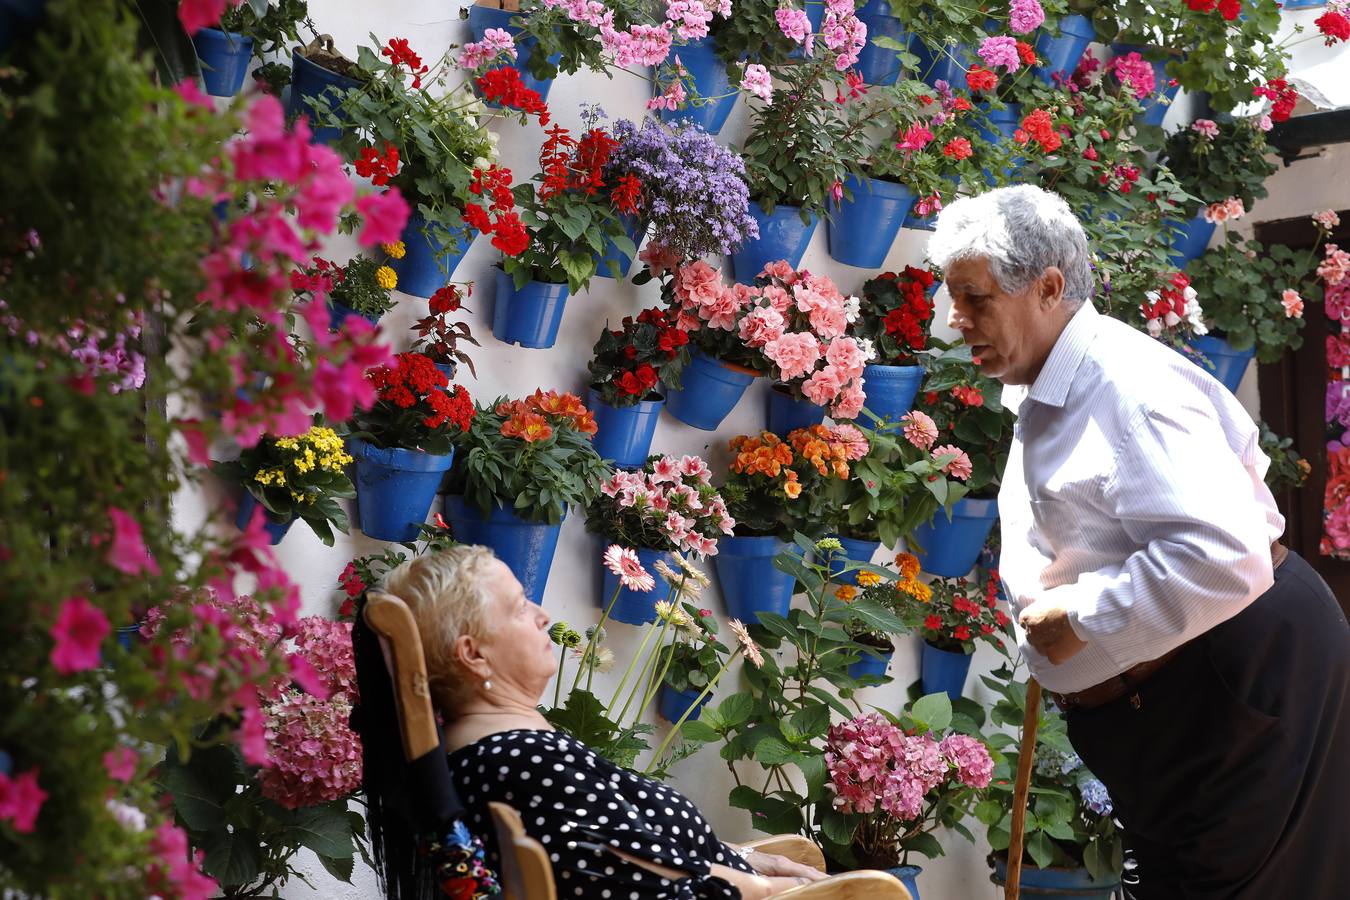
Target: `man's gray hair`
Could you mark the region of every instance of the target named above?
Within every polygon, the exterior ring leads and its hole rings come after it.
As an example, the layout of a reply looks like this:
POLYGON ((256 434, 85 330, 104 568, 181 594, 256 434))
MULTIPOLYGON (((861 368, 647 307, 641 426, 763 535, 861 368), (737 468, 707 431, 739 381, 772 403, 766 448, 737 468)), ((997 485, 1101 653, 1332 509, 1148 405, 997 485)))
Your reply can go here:
POLYGON ((1003 291, 1015 294, 1025 289, 1050 266, 1058 267, 1065 279, 1063 299, 1067 308, 1074 309, 1093 296, 1094 288, 1086 237, 1080 223, 1061 196, 1027 184, 995 189, 973 197, 959 199, 942 210, 927 249, 929 261, 943 269, 958 260, 983 257, 989 261, 991 272, 1003 291))

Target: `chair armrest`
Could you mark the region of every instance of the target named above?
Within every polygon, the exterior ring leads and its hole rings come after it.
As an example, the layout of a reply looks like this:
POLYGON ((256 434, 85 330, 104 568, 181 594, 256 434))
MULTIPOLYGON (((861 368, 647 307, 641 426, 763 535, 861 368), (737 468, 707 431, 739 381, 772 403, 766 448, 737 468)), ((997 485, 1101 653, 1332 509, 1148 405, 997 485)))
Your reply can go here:
POLYGON ((791 889, 775 896, 797 900, 913 900, 912 896, 900 881, 887 873, 871 870, 861 870, 835 875, 823 880, 791 889))
POLYGON ((819 847, 809 839, 800 834, 777 835, 748 842, 738 845, 744 848, 770 854, 780 855, 800 864, 822 871, 826 868, 823 854, 819 847))

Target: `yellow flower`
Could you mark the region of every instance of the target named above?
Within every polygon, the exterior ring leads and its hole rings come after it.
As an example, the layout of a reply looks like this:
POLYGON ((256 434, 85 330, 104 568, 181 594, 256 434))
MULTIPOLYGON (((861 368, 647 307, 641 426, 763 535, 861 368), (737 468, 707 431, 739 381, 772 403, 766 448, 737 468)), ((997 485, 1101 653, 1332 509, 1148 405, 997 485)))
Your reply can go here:
POLYGON ((375 275, 377 283, 383 290, 393 290, 397 285, 397 276, 393 269, 387 266, 380 266, 376 271, 375 275))
POLYGON ((859 571, 856 575, 856 580, 858 585, 865 588, 874 586, 880 583, 882 579, 880 575, 873 571, 859 571))
POLYGON ((915 599, 923 603, 927 603, 931 601, 932 593, 928 585, 914 579, 908 579, 901 582, 897 583, 897 590, 909 594, 915 599))
POLYGON ((406 248, 404 242, 400 240, 392 243, 382 243, 380 246, 382 251, 389 257, 396 260, 402 259, 406 253, 406 248))
POLYGON ((911 581, 915 579, 919 573, 920 569, 920 564, 916 556, 908 553, 902 552, 897 554, 896 558, 896 562, 900 569, 901 577, 903 581, 911 581))
POLYGON ((846 603, 850 602, 855 598, 857 591, 855 587, 851 585, 841 585, 836 588, 835 594, 836 598, 846 603))

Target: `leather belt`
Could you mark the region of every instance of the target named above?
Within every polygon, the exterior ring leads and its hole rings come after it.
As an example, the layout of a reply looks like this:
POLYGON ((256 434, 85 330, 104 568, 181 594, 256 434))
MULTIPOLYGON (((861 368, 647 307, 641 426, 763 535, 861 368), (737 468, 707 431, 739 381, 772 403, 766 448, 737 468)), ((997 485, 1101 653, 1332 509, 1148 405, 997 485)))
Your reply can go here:
MULTIPOLYGON (((1046 692, 1062 710, 1068 711, 1076 709, 1085 710, 1099 707, 1130 694, 1134 707, 1139 707, 1137 687, 1178 655, 1188 644, 1182 644, 1159 657, 1136 665, 1118 675, 1080 691, 1065 693, 1046 692)), ((1272 568, 1277 570, 1287 558, 1288 549, 1278 541, 1271 544, 1272 568)))

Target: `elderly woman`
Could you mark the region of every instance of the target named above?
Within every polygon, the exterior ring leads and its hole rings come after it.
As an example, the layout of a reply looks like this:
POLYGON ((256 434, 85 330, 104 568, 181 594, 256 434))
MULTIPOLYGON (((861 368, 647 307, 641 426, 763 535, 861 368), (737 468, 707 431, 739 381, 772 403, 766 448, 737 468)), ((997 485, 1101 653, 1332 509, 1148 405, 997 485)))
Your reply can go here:
POLYGON ((763 898, 823 877, 821 873, 778 856, 736 850, 719 840, 696 807, 672 788, 619 768, 567 734, 554 730, 537 708, 557 665, 548 633, 549 615, 528 600, 510 569, 483 547, 460 546, 409 560, 386 575, 384 590, 402 599, 412 611, 422 637, 432 699, 445 718, 445 743, 454 785, 464 803, 471 829, 487 843, 489 866, 499 861, 487 803, 500 800, 519 810, 527 834, 540 842, 550 855, 561 896, 593 898, 763 898))

